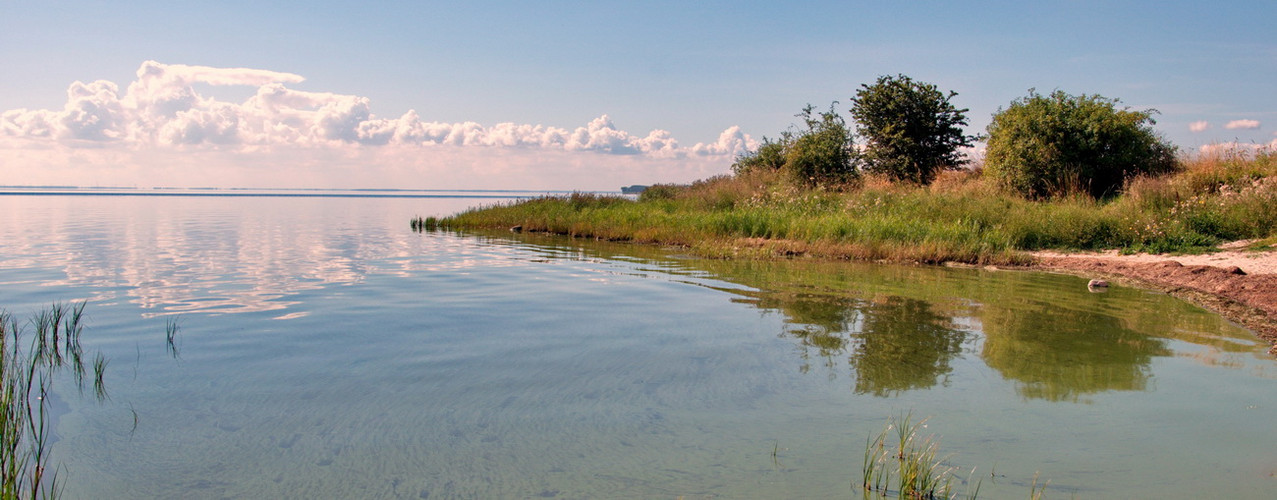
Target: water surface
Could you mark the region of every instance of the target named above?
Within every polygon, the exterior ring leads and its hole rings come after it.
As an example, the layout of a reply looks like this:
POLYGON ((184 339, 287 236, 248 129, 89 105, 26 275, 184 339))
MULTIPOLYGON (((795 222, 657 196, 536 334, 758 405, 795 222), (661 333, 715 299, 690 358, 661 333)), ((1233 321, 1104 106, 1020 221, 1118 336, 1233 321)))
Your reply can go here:
POLYGON ((1277 457, 1269 427, 1277 417, 1274 362, 1249 332, 1219 317, 1163 294, 1122 287, 1094 295, 1080 278, 1038 273, 814 262, 739 262, 696 260, 665 249, 569 240, 541 235, 412 233, 407 220, 501 200, 475 198, 42 196, 0 196, 0 306, 21 317, 52 301, 89 300, 85 348, 106 353, 109 401, 101 405, 66 388, 53 451, 71 498, 630 498, 677 497, 778 498, 854 496, 865 440, 894 415, 926 416, 952 466, 974 471, 984 498, 1025 498, 1035 472, 1050 480, 1049 495, 1081 498, 1262 497, 1277 487, 1277 457), (163 326, 171 319, 180 323, 176 357, 167 351, 163 326))

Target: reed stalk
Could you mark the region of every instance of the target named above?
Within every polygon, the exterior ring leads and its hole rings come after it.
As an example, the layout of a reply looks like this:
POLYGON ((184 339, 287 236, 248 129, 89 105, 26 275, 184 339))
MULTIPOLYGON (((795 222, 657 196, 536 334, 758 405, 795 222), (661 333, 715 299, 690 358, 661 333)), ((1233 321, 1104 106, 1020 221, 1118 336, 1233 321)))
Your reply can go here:
MULTIPOLYGON (((952 499, 957 497, 953 487, 957 467, 946 465, 947 458, 939 454, 939 442, 934 435, 921 435, 920 431, 926 427, 927 418, 916 422, 910 412, 898 417, 890 418, 882 431, 867 438, 864 452, 860 483, 865 498, 896 498, 920 500, 952 499), (895 439, 889 441, 888 436, 895 430, 895 439), (895 449, 886 446, 888 442, 894 442, 895 449)), ((977 499, 982 482, 971 483, 968 479, 964 498, 972 500, 977 499)))
MULTIPOLYGON (((33 337, 24 343, 24 329, 7 312, 0 310, 0 499, 56 498, 60 493, 59 468, 51 465, 49 448, 53 430, 49 402, 59 370, 70 368, 77 386, 82 390, 86 369, 80 343, 85 301, 68 306, 56 303, 34 315, 30 322, 34 327, 33 337)), ((103 380, 107 359, 98 352, 93 361, 95 395, 102 401, 107 397, 103 380)))
POLYGON ((180 330, 178 319, 170 317, 166 319, 165 331, 166 341, 166 351, 175 359, 180 357, 179 349, 176 343, 177 335, 180 330))

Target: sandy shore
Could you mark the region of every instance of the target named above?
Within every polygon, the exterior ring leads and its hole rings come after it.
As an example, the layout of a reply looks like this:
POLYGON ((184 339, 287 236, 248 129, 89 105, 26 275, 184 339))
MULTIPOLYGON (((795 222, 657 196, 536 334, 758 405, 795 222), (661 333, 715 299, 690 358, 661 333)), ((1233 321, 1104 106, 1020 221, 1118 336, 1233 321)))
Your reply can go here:
POLYGON ((1211 309, 1255 331, 1257 335, 1273 344, 1270 353, 1277 355, 1277 251, 1256 251, 1242 250, 1247 242, 1235 242, 1224 246, 1220 252, 1206 255, 1153 255, 1145 254, 1121 255, 1114 251, 1099 253, 1077 253, 1037 252, 1035 268, 1076 274, 1081 276, 1131 282, 1165 291, 1211 309))

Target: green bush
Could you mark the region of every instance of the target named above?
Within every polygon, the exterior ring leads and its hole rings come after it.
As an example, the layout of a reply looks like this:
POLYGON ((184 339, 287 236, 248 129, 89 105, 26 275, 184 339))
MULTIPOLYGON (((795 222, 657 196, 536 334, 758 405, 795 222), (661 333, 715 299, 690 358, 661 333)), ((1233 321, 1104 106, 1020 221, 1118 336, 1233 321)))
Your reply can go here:
POLYGON ((1115 108, 1119 101, 1096 95, 1072 96, 1059 90, 1045 97, 1031 90, 1028 96, 1013 101, 1010 107, 995 114, 988 128, 988 145, 984 169, 1003 185, 1029 198, 1042 198, 1077 192, 1085 192, 1096 198, 1116 195, 1126 180, 1140 174, 1160 174, 1174 170, 1176 164, 1174 147, 1152 130, 1154 110, 1138 111, 1115 108))
POLYGON ((657 184, 648 187, 639 194, 638 200, 642 202, 648 202, 660 200, 669 200, 673 199, 680 193, 686 190, 688 186, 682 186, 671 184, 657 184))
POLYGON ((857 133, 867 141, 865 153, 867 170, 884 174, 896 181, 908 181, 920 184, 929 184, 940 170, 957 168, 967 162, 958 151, 958 147, 971 146, 976 137, 964 135, 961 127, 967 125, 965 114, 968 109, 958 109, 948 101, 958 93, 950 91, 947 95, 939 91, 935 85, 914 81, 906 75, 881 76, 874 85, 862 84, 852 101, 851 115, 857 124, 857 133))
POLYGON ((757 150, 739 155, 732 166, 733 172, 739 175, 760 171, 779 171, 784 167, 788 150, 792 141, 791 133, 784 133, 778 141, 772 141, 765 137, 757 150))
POLYGON ((775 170, 781 170, 799 184, 809 186, 842 184, 855 179, 858 174, 859 158, 853 146, 852 134, 845 122, 832 108, 826 112, 814 113, 814 106, 808 105, 797 116, 803 119, 806 129, 795 132, 784 132, 778 141, 765 140, 758 150, 738 156, 732 167, 734 172, 739 175, 753 172, 775 170))

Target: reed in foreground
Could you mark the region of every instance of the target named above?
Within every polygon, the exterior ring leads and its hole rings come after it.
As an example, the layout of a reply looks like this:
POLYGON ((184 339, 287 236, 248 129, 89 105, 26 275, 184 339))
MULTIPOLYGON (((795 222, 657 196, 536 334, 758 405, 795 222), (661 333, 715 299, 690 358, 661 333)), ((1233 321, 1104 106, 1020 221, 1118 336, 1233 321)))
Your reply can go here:
MULTIPOLYGON (((51 469, 48 452, 52 433, 51 413, 48 400, 60 370, 70 369, 75 382, 83 389, 87 368, 79 340, 83 327, 84 301, 70 306, 55 304, 35 315, 30 322, 35 327, 31 339, 24 339, 25 329, 6 312, 0 310, 0 499, 37 498, 55 498, 60 491, 56 467, 51 469)), ((107 397, 103 380, 107 359, 98 352, 92 362, 94 394, 101 400, 107 397)))
MULTIPOLYGON (((881 432, 866 439, 859 485, 866 500, 892 498, 920 500, 959 499, 954 487, 955 480, 960 480, 955 473, 962 469, 947 464, 947 457, 939 455, 939 443, 934 435, 920 435, 928 419, 914 422, 912 412, 897 417, 891 417, 881 432)), ((1039 483, 1040 475, 1035 473, 1030 485, 1029 498, 1035 500, 1044 498, 1049 481, 1039 483)), ((972 483, 971 478, 976 472, 972 469, 967 480, 962 499, 973 500, 978 498, 983 479, 972 483)), ((852 489, 857 489, 856 480, 852 481, 852 489)))
MULTIPOLYGON (((861 482, 866 498, 887 498, 892 497, 929 500, 954 498, 953 485, 956 468, 945 465, 945 459, 938 454, 939 445, 934 436, 919 436, 919 430, 925 426, 926 419, 914 422, 910 413, 897 418, 891 418, 881 433, 867 440, 862 469, 861 482), (889 434, 895 430, 894 449, 888 445, 889 434)), ((974 491, 968 491, 966 498, 976 499, 980 486, 977 482, 974 491)))

